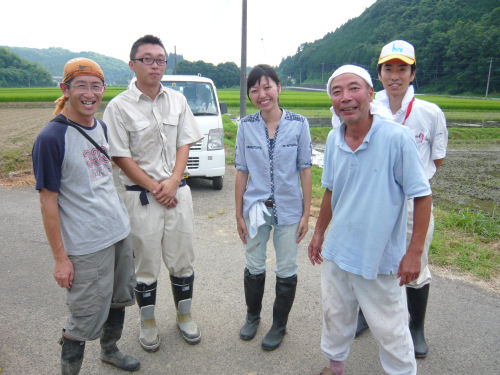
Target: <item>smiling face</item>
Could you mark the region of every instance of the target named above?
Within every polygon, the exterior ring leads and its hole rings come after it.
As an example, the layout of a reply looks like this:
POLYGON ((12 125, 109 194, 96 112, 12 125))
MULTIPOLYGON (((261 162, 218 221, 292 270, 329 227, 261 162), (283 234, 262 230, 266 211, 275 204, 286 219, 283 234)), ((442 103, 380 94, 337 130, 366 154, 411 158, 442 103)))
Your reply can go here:
POLYGON ((348 125, 358 123, 368 119, 370 115, 370 104, 373 99, 373 88, 369 86, 363 78, 351 73, 347 73, 340 75, 333 80, 330 87, 331 91, 331 101, 336 114, 344 122, 348 125))
POLYGON ((379 79, 382 83, 384 88, 389 96, 398 97, 404 97, 409 86, 415 77, 415 70, 412 72, 411 66, 398 59, 392 59, 382 64, 380 68, 379 79))
POLYGON ((95 76, 78 76, 69 82, 69 84, 61 83, 60 87, 65 97, 68 98, 65 110, 65 115, 74 121, 82 125, 92 126, 93 122, 93 117, 98 110, 104 94, 104 84, 102 80, 95 76))
POLYGON ((248 92, 251 102, 263 112, 268 112, 276 110, 279 110, 278 98, 281 91, 281 85, 276 83, 275 81, 266 76, 262 76, 254 85, 250 87, 248 92))
MULTIPOLYGON (((142 87, 155 88, 159 86, 162 77, 165 71, 166 65, 159 66, 155 61, 150 66, 140 61, 137 60, 129 62, 129 66, 132 71, 134 71, 137 78, 137 83, 138 87, 142 87)), ((148 43, 147 44, 143 44, 138 47, 135 59, 148 58, 166 60, 165 51, 161 45, 148 43)))

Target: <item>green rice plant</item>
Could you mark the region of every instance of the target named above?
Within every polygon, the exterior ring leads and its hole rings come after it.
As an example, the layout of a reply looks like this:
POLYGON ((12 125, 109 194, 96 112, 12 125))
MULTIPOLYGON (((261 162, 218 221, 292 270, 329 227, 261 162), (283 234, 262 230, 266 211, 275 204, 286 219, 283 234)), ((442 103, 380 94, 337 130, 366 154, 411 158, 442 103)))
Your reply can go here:
MULTIPOLYGON (((60 97, 62 93, 59 87, 46 87, 42 88, 0 88, 0 102, 50 102, 55 100, 60 97)), ((126 89, 126 87, 107 87, 103 97, 103 101, 108 101, 126 89)))
POLYGON ((437 96, 419 95, 418 98, 424 100, 434 103, 440 107, 444 111, 452 110, 471 111, 500 111, 500 101, 496 100, 482 99, 455 97, 437 96))
POLYGON ((448 131, 449 140, 496 140, 500 140, 500 128, 450 128, 448 131))

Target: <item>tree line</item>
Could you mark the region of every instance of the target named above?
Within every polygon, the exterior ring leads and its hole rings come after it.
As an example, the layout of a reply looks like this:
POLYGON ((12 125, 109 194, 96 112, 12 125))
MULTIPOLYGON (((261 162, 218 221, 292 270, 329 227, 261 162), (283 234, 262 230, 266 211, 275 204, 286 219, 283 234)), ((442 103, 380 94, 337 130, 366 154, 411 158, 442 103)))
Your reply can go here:
MULTIPOLYGON (((347 63, 359 64, 369 70, 373 78, 377 77, 376 64, 382 47, 392 40, 400 39, 407 40, 415 46, 417 65, 416 87, 420 92, 461 93, 484 94, 491 64, 489 92, 500 92, 500 5, 498 0, 379 0, 358 17, 350 20, 335 31, 312 43, 305 43, 300 46, 295 55, 282 59, 278 69, 284 81, 300 83, 326 83, 327 79, 336 68, 347 63)), ((380 82, 376 85, 381 88, 380 82)))
POLYGON ((47 70, 35 63, 22 59, 5 48, 0 48, 0 87, 41 87, 54 85, 53 84, 51 75, 47 70))

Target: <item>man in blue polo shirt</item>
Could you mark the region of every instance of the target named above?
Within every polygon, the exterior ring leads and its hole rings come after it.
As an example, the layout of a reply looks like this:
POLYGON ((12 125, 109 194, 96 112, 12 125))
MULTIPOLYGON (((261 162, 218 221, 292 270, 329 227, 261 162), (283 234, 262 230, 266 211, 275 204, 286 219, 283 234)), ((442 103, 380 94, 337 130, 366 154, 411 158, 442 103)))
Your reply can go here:
POLYGON ((309 257, 313 265, 322 263, 322 283, 323 327, 321 347, 331 364, 322 371, 323 375, 344 375, 343 363, 347 357, 355 335, 358 308, 361 307, 378 343, 381 363, 387 374, 417 374, 412 340, 408 326, 405 291, 402 287, 418 277, 420 270, 420 261, 431 210, 431 190, 413 137, 406 128, 372 113, 373 85, 368 71, 353 65, 344 65, 335 71, 326 86, 334 109, 343 124, 330 132, 326 145, 322 186, 326 188, 314 234, 309 246, 309 257), (406 221, 406 202, 410 197, 415 200, 413 233, 411 243, 405 253, 406 221), (324 245, 325 233, 330 224, 324 245))

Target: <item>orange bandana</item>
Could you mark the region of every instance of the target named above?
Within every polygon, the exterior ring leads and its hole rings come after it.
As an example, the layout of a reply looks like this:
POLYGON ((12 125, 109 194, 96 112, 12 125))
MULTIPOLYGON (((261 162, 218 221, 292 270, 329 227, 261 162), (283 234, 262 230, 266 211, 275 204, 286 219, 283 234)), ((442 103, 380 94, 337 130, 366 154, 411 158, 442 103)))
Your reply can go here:
MULTIPOLYGON (((101 79, 105 83, 103 71, 100 66, 94 61, 87 58, 75 58, 70 60, 66 63, 64 67, 63 78, 63 83, 69 82, 76 77, 86 75, 95 76, 101 79)), ((56 107, 54 113, 56 115, 61 112, 65 105, 67 98, 63 95, 55 101, 56 107)))

